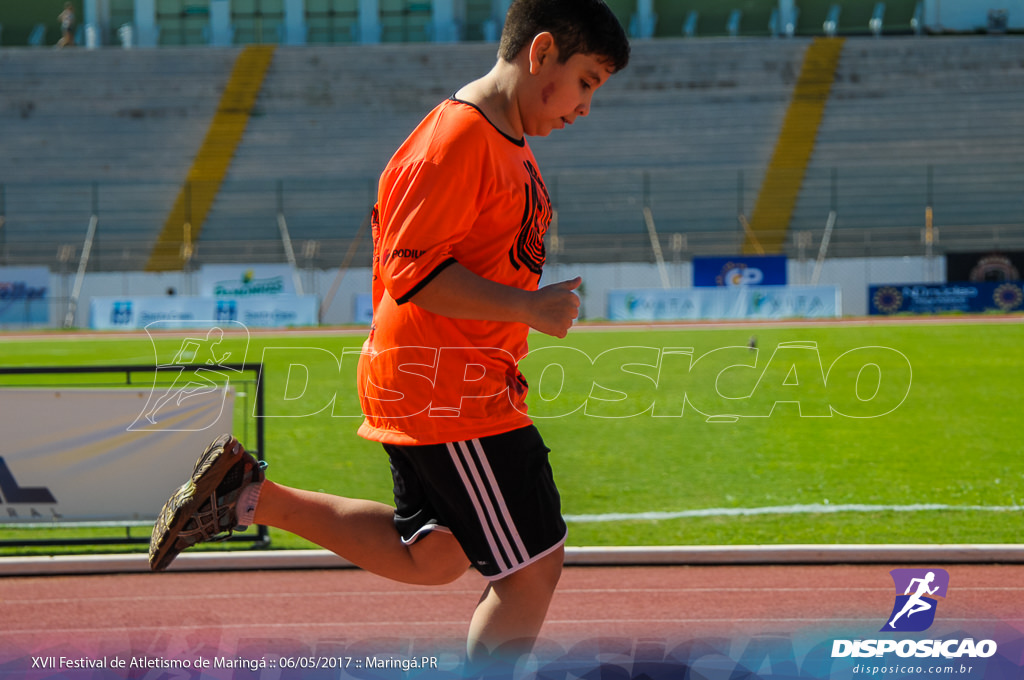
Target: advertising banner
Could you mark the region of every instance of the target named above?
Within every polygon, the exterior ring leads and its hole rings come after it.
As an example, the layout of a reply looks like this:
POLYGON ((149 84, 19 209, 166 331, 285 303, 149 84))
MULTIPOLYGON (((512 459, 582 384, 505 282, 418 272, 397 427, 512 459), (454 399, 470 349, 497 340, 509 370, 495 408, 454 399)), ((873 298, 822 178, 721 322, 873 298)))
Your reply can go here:
POLYGON ((1013 252, 946 253, 947 271, 946 280, 950 282, 993 282, 1016 281, 1024 280, 1024 252, 1017 251, 1013 252))
POLYGON ((372 324, 373 318, 373 303, 371 294, 356 294, 355 301, 355 323, 368 325, 372 324))
POLYGON ((49 320, 49 301, 50 273, 47 267, 0 267, 0 326, 14 326, 47 324, 49 320))
POLYGON ((238 322, 248 327, 277 328, 318 325, 319 304, 316 296, 277 295, 229 298, 171 296, 122 298, 96 297, 91 299, 90 314, 90 328, 98 330, 115 330, 140 329, 158 321, 169 327, 174 325, 184 328, 211 321, 224 322, 238 322))
POLYGON ((729 288, 647 289, 609 291, 608 304, 609 319, 616 321, 731 320, 804 318, 832 318, 841 316, 841 296, 837 286, 738 286, 729 288))
POLYGON ((9 524, 55 522, 152 521, 198 455, 216 435, 232 429, 234 388, 198 383, 191 377, 186 385, 171 384, 166 390, 127 388, 97 389, 0 389, 0 427, 4 440, 0 465, 0 491, 4 504, 0 522, 9 524))
POLYGON ((694 257, 693 262, 693 285, 697 287, 742 286, 746 285, 759 286, 787 285, 787 258, 783 256, 736 256, 734 257, 694 257))
POLYGON ((889 285, 870 286, 868 292, 868 306, 870 315, 888 315, 904 313, 921 314, 948 312, 1024 312, 1024 282, 1001 282, 889 285))
POLYGON ((249 265, 203 265, 199 271, 199 296, 218 297, 241 297, 275 295, 296 295, 294 283, 293 270, 288 264, 251 264, 249 265))

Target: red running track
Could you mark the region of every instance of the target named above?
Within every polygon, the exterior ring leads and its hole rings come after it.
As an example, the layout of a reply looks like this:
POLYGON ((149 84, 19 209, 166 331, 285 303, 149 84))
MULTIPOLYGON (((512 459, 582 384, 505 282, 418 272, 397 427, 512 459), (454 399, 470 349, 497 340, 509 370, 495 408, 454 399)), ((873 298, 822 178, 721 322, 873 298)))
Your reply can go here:
MULTIPOLYGON (((449 586, 429 588, 396 584, 353 568, 301 571, 216 572, 0 578, 0 678, 78 677, 75 673, 58 675, 24 666, 50 657, 195 659, 345 657, 355 658, 436 655, 451 669, 457 665, 471 612, 485 584, 473 571, 449 586)), ((798 663, 809 647, 832 644, 834 639, 884 638, 878 631, 893 607, 895 594, 887 565, 850 566, 740 566, 570 567, 565 571, 543 629, 538 649, 555 655, 569 649, 599 659, 608 654, 615 658, 665 657, 666 651, 695 641, 726 640, 726 655, 741 656, 754 640, 783 640, 798 663)), ((935 625, 924 636, 937 639, 999 634, 1001 651, 1019 671, 1024 664, 1024 565, 945 565, 950 575, 949 591, 937 606, 935 625)), ((282 677, 279 669, 233 670, 232 678, 282 677)), ((113 671, 80 677, 163 677, 150 671, 124 675, 113 671)), ((350 677, 345 671, 333 670, 316 677, 350 677)), ((392 668, 391 673, 372 677, 412 677, 392 668)), ((207 677, 196 673, 173 677, 207 677)), ((291 677, 307 677, 296 670, 291 677)))

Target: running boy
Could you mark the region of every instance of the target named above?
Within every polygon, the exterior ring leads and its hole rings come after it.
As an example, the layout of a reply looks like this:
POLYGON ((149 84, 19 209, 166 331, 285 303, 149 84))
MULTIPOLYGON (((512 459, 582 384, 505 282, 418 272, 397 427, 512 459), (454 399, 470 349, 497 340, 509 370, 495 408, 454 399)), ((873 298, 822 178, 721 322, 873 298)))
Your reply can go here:
POLYGON ((529 328, 564 338, 577 315, 579 278, 538 288, 544 257, 543 237, 552 215, 548 194, 525 136, 544 136, 588 114, 594 92, 629 61, 629 44, 618 21, 602 0, 515 0, 508 11, 494 68, 436 107, 411 134, 383 171, 373 215, 373 325, 360 360, 358 389, 365 418, 358 434, 382 443, 391 461, 397 507, 284 487, 265 479, 262 469, 232 436, 221 436, 202 455, 190 480, 168 501, 155 527, 150 549, 151 568, 161 570, 183 549, 231 529, 257 523, 299 534, 365 569, 391 579, 418 584, 447 584, 473 566, 490 582, 471 619, 467 647, 471 662, 528 651, 539 633, 562 568, 566 528, 543 441, 526 414, 526 383, 516 365, 526 353, 529 328))

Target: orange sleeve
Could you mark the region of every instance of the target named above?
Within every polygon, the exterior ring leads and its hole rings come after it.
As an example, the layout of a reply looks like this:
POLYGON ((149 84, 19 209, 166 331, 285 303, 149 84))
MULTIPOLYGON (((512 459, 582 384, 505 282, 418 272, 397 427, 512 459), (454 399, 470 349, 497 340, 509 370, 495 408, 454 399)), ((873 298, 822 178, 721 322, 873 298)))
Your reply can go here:
POLYGON ((382 284, 397 304, 403 304, 445 268, 454 262, 453 249, 470 231, 479 214, 478 201, 480 177, 479 154, 467 153, 453 147, 438 160, 421 160, 392 168, 382 187, 379 198, 380 216, 379 270, 382 284))

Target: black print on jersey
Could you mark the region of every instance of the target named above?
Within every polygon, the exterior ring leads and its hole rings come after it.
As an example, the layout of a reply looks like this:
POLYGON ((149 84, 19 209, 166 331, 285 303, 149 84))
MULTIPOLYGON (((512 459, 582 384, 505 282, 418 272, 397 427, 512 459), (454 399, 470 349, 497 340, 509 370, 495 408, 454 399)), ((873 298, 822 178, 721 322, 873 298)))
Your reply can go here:
POLYGON ((401 259, 409 259, 416 260, 427 252, 425 250, 405 249, 403 248, 385 252, 383 259, 385 264, 391 260, 396 258, 401 259))
POLYGON ((523 161, 531 180, 525 187, 525 205, 520 229, 515 243, 509 251, 509 258, 512 264, 517 270, 524 266, 534 273, 540 276, 545 259, 545 249, 543 239, 552 217, 552 207, 548 193, 538 170, 531 162, 523 161))

